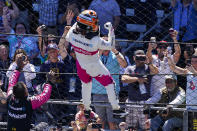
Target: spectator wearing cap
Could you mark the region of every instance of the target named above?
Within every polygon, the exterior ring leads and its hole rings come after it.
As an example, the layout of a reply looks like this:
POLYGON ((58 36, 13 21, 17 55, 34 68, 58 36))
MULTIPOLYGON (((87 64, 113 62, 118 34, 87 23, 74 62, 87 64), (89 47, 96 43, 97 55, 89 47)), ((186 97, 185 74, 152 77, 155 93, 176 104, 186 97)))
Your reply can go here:
MULTIPOLYGON (((120 70, 120 67, 126 68, 127 67, 127 63, 124 57, 120 52, 115 49, 112 49, 112 51, 106 50, 100 50, 99 53, 101 54, 100 58, 103 64, 104 64, 111 74, 119 74, 120 70)), ((111 130, 115 130, 117 121, 113 118, 112 108, 109 104, 109 107, 103 107, 97 104, 96 106, 96 103, 94 107, 96 112, 100 117, 102 121, 102 128, 105 129, 106 127, 106 122, 108 123, 110 131, 111 130)), ((92 93, 93 101, 103 101, 109 103, 108 99, 107 93, 105 87, 100 84, 97 80, 93 78, 92 82, 92 93)), ((115 85, 115 90, 117 97, 119 94, 120 90, 119 75, 112 75, 113 79, 116 84, 115 85)))
POLYGON ((165 80, 164 75, 158 75, 161 74, 173 74, 173 72, 170 68, 168 64, 167 56, 166 58, 164 55, 167 51, 169 55, 170 53, 171 58, 173 59, 174 63, 177 63, 179 60, 181 53, 180 45, 178 44, 177 43, 177 31, 173 30, 170 35, 174 42, 174 47, 175 51, 174 54, 171 55, 172 51, 170 46, 165 42, 167 41, 161 41, 158 43, 157 44, 155 48, 155 45, 153 43, 149 43, 148 49, 147 52, 148 59, 149 59, 151 63, 152 63, 158 68, 159 72, 160 73, 154 76, 153 77, 151 83, 151 96, 156 95, 159 90, 160 89, 165 86, 165 80), (156 47, 157 55, 153 55, 152 52, 153 48, 154 50, 156 47))
POLYGON ((104 28, 104 24, 108 22, 111 22, 112 23, 115 30, 118 26, 120 21, 120 14, 121 16, 120 8, 117 2, 115 1, 117 0, 93 0, 90 5, 89 8, 89 9, 93 10, 97 13, 99 21, 100 29, 101 36, 102 35, 107 35, 108 33, 108 31, 104 28))
MULTIPOLYGON (((143 50, 136 50, 134 54, 134 58, 135 64, 131 66, 128 66, 125 71, 121 78, 122 82, 130 84, 128 86, 128 98, 127 102, 132 103, 130 102, 141 103, 145 103, 150 97, 150 82, 152 78, 151 79, 152 76, 150 75, 157 74, 158 72, 158 68, 151 63, 148 63, 148 59, 147 59, 145 54, 143 50)), ((145 126, 146 117, 143 113, 143 106, 139 106, 139 108, 136 108, 137 105, 134 105, 136 107, 132 107, 133 105, 133 104, 127 106, 126 109, 129 114, 126 118, 126 123, 131 127, 134 129, 138 129, 137 124, 138 122, 141 129, 146 129, 145 126)))
MULTIPOLYGON (((197 72, 197 51, 196 48, 194 53, 191 57, 191 65, 189 65, 185 68, 180 68, 182 67, 176 66, 173 62, 173 61, 170 57, 166 57, 168 58, 168 63, 171 69, 171 70, 180 75, 186 75, 187 80, 186 91, 186 107, 189 112, 189 118, 190 116, 190 112, 192 116, 192 110, 197 110, 197 106, 191 106, 193 105, 197 105, 197 102, 195 98, 197 98, 197 86, 196 88, 197 82, 197 76, 196 78, 197 72)), ((189 125, 191 122, 193 126, 193 119, 189 119, 189 125)), ((189 127, 192 127, 190 124, 189 127)), ((190 128, 191 130, 193 129, 191 128, 190 128)))
MULTIPOLYGON (((54 77, 54 82, 52 83, 54 87, 51 94, 51 99, 67 99, 68 95, 68 85, 69 81, 68 76, 60 74, 61 73, 66 73, 70 72, 67 70, 69 69, 68 65, 65 65, 63 61, 60 59, 58 57, 59 50, 57 44, 48 44, 47 49, 48 60, 43 63, 40 68, 40 72, 48 72, 51 70, 56 73, 54 77)), ((61 113, 65 110, 62 109, 66 109, 65 105, 64 107, 60 105, 50 105, 50 111, 52 115, 53 115, 58 118, 59 120, 62 115, 61 113)), ((43 84, 46 80, 46 78, 45 74, 39 74, 39 84, 43 84)))
POLYGON ((175 107, 178 108, 183 107, 179 105, 185 103, 185 91, 180 87, 178 87, 176 77, 175 75, 166 75, 165 78, 165 87, 162 88, 159 93, 161 93, 161 96, 158 102, 159 103, 164 104, 162 105, 158 105, 165 107, 163 111, 159 111, 157 116, 152 119, 147 121, 148 126, 150 123, 150 130, 152 131, 156 131, 158 130, 161 125, 163 130, 164 131, 171 131, 176 127, 182 128, 182 123, 183 123, 182 119, 183 117, 183 113, 181 112, 177 112, 173 111, 174 106, 175 107), (167 106, 165 105, 168 104, 167 106))
MULTIPOLYGON (((178 74, 182 75, 186 75, 187 73, 187 79, 186 96, 187 96, 186 99, 186 103, 188 104, 192 104, 196 105, 197 103, 197 101, 193 98, 197 97, 196 95, 197 93, 197 87, 196 89, 197 81, 197 76, 196 78, 197 70, 197 51, 195 48, 195 51, 191 58, 191 65, 190 65, 185 68, 181 68, 177 66, 176 66, 171 57, 167 56, 168 60, 168 63, 172 71, 173 71, 178 74)), ((191 109, 196 110, 197 108, 197 106, 187 106, 187 109, 191 109)))
MULTIPOLYGON (((62 99, 66 98, 67 94, 66 96, 68 85, 68 81, 66 76, 58 74, 60 73, 64 73, 68 72, 67 67, 64 63, 63 61, 58 58, 58 52, 59 50, 57 44, 49 44, 47 47, 48 60, 43 63, 40 68, 40 72, 47 72, 51 70, 56 73, 58 73, 54 76, 56 77, 56 82, 52 84, 55 84, 57 87, 55 91, 55 88, 52 92, 51 98, 57 98, 62 99)), ((41 82, 45 81, 46 78, 44 74, 40 74, 40 80, 41 82)))

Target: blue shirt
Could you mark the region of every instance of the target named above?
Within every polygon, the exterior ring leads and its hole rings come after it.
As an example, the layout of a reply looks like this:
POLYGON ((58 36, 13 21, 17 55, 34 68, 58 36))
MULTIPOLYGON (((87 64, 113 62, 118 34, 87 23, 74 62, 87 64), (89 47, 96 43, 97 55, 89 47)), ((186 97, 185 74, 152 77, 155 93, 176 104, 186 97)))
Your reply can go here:
POLYGON ((197 38, 197 11, 192 4, 191 12, 188 20, 187 30, 183 38, 183 41, 187 41, 192 40, 197 38))
POLYGON ((105 1, 101 0, 93 0, 89 8, 89 9, 94 10, 97 14, 98 15, 100 28, 101 34, 105 35, 109 32, 104 28, 104 24, 108 22, 111 22, 113 25, 114 19, 113 21, 114 17, 115 16, 119 16, 121 15, 120 10, 120 8, 118 4, 115 0, 109 0, 105 1))
POLYGON ((173 10, 174 10, 174 29, 178 31, 179 31, 180 28, 185 27, 187 26, 188 18, 191 11, 192 4, 191 4, 186 7, 184 7, 182 3, 180 2, 182 1, 177 1, 177 3, 173 10))
MULTIPOLYGON (((7 37, 9 44, 9 55, 10 59, 12 59, 15 53, 16 49, 20 49, 18 48, 24 49, 28 56, 29 57, 39 52, 38 47, 36 41, 37 43, 38 39, 37 37, 28 37, 20 36, 10 35, 7 37)), ((16 32, 13 31, 15 30, 11 30, 10 34, 11 32, 11 34, 16 32)))
MULTIPOLYGON (((115 55, 115 54, 110 51, 108 56, 104 56, 103 54, 100 58, 103 63, 109 71, 111 74, 114 73, 115 73, 119 74, 120 68, 120 66, 115 55)), ((93 78, 92 83, 92 93, 95 94, 107 94, 105 87, 98 82, 98 81, 93 78)), ((118 94, 120 90, 119 79, 119 75, 112 75, 112 76, 113 79, 116 84, 115 87, 116 93, 118 94)))

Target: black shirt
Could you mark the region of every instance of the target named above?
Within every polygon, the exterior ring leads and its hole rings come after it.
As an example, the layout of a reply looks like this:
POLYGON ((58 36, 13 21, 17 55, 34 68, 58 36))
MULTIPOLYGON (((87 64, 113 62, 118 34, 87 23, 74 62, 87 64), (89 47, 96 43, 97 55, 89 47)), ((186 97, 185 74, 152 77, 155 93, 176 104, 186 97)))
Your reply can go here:
MULTIPOLYGON (((69 77, 69 88, 71 83, 70 81, 73 77, 75 80, 75 92, 73 92, 69 93, 69 95, 68 99, 71 100, 80 100, 81 98, 81 82, 77 74, 75 74, 67 76, 69 77)), ((68 66, 69 68, 69 73, 77 73, 76 64, 76 60, 72 57, 68 55, 67 56, 64 60, 64 62, 66 65, 70 65, 68 66)))
POLYGON ((24 99, 15 99, 13 95, 10 95, 7 100, 8 117, 8 121, 7 130, 10 131, 29 131, 31 127, 32 110, 32 107, 31 102, 28 98, 24 99))
MULTIPOLYGON (((68 85, 69 81, 68 77, 70 76, 67 75, 57 74, 56 76, 57 78, 55 83, 53 83, 53 88, 50 99, 66 99, 68 95, 68 85)), ((56 73, 68 73, 69 71, 68 72, 69 68, 67 64, 66 66, 64 63, 65 62, 59 61, 55 63, 53 63, 48 60, 49 61, 47 61, 41 65, 40 70, 40 72, 49 72, 51 70, 55 72, 56 73)), ((39 74, 39 77, 40 83, 44 83, 46 80, 46 74, 39 74)))

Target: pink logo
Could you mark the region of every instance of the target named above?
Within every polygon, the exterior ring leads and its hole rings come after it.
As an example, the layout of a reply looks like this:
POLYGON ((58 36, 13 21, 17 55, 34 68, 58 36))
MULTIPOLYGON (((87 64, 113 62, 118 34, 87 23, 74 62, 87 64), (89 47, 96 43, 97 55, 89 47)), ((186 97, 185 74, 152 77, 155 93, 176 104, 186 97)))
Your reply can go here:
POLYGON ((194 81, 190 81, 190 86, 191 90, 194 90, 196 88, 193 82, 194 81))

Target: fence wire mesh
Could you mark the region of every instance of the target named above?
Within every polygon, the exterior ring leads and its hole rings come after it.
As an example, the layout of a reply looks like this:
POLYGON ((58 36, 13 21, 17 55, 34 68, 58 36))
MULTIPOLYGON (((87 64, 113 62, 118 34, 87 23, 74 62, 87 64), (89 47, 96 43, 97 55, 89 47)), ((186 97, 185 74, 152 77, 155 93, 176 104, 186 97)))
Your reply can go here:
MULTIPOLYGON (((165 131, 178 130, 190 131, 197 130, 196 124, 197 120, 196 110, 197 108, 197 91, 196 87, 197 83, 197 52, 196 48, 197 26, 197 0, 91 0, 0 0, 0 85, 1 89, 0 96, 0 120, 1 130, 6 130, 7 113, 7 108, 6 99, 8 104, 9 102, 6 96, 7 91, 15 70, 21 68, 18 81, 25 83, 30 98, 42 94, 45 88, 45 84, 48 79, 47 75, 51 70, 56 73, 51 79, 52 90, 50 98, 47 102, 33 112, 32 119, 33 126, 31 130, 49 130, 53 129, 66 130, 73 130, 77 128, 81 130, 105 129, 112 130, 161 130, 165 131), (103 74, 93 75, 86 84, 91 82, 91 97, 94 120, 87 119, 79 110, 83 110, 82 100, 82 83, 80 79, 85 80, 88 74, 94 74, 100 70, 97 64, 90 67, 94 70, 81 73, 80 61, 76 47, 67 42, 65 36, 66 29, 65 26, 72 26, 77 20, 77 16, 83 11, 88 9, 93 10, 98 14, 99 36, 104 38, 108 36, 108 30, 105 29, 104 25, 107 21, 112 23, 115 31, 116 45, 115 49, 109 51, 105 50, 99 50, 99 56, 100 62, 108 71, 103 74), (108 97, 108 87, 112 82, 111 75, 113 79, 115 92, 120 104, 121 108, 129 113, 126 117, 117 119, 113 117, 113 110, 109 102, 111 96, 108 97), (105 76, 109 70, 110 76, 105 76), (101 122, 103 127, 97 127, 101 122), (97 113, 100 119, 97 118, 97 113)), ((89 65, 92 63, 87 63, 84 65, 89 65)), ((89 92, 85 92, 88 96, 89 92)))

